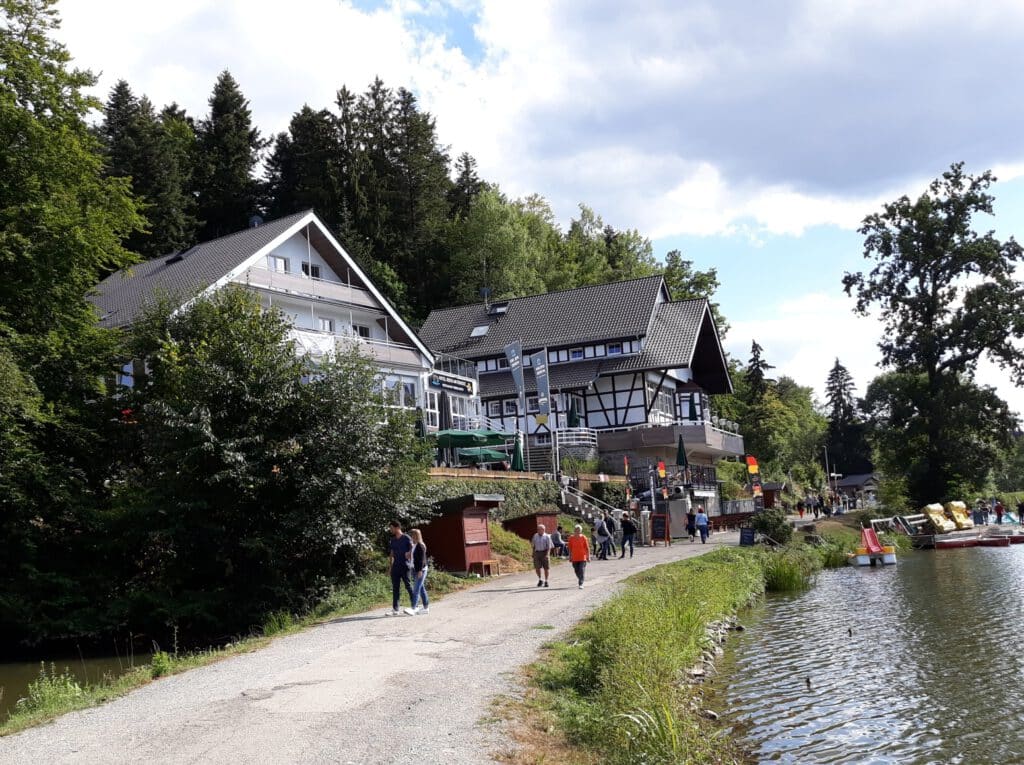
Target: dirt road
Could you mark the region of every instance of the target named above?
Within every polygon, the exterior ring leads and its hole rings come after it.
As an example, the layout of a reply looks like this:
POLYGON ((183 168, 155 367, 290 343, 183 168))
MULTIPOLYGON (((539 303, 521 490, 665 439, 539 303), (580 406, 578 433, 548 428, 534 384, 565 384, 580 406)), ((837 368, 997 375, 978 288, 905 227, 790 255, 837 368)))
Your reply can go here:
POLYGON ((586 588, 580 591, 567 564, 555 567, 550 588, 538 589, 532 573, 497 578, 438 602, 428 615, 388 617, 381 611, 346 617, 273 642, 264 649, 157 681, 107 705, 66 715, 53 723, 0 739, 0 763, 414 763, 418 765, 479 765, 506 746, 499 724, 486 722, 492 697, 514 690, 516 669, 532 660, 542 644, 572 625, 616 591, 616 582, 646 567, 738 543, 738 534, 718 533, 704 546, 687 543, 638 550, 633 559, 590 563, 586 588))

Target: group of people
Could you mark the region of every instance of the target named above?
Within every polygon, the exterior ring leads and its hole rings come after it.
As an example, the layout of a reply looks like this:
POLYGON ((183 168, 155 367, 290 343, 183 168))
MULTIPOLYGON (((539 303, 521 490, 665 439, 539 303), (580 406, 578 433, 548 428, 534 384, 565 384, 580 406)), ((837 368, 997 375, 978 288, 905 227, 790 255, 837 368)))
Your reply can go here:
POLYGON ((820 494, 816 495, 812 494, 808 494, 806 498, 798 500, 796 506, 797 513, 801 519, 804 517, 805 512, 812 513, 816 521, 822 513, 827 517, 831 515, 831 505, 827 503, 824 496, 820 494))
POLYGON ((389 542, 389 567, 392 585, 392 609, 388 615, 397 616, 403 612, 399 610, 401 588, 403 584, 410 597, 411 606, 403 611, 410 616, 429 612, 429 601, 425 587, 428 571, 427 549, 420 529, 412 529, 408 534, 404 533, 399 522, 393 520, 390 524, 391 538, 389 542))
POLYGON ((711 533, 710 519, 702 506, 698 506, 695 510, 691 508, 687 514, 687 533, 692 545, 699 533, 701 544, 706 544, 707 540, 711 533))
MULTIPOLYGON (((1002 525, 1004 516, 1007 515, 1007 511, 1001 500, 997 499, 987 502, 983 499, 978 499, 973 512, 975 523, 987 525, 991 523, 993 515, 997 525, 1002 525)), ((1024 501, 1019 501, 1016 507, 1016 511, 1018 515, 1017 520, 1024 527, 1024 501)))

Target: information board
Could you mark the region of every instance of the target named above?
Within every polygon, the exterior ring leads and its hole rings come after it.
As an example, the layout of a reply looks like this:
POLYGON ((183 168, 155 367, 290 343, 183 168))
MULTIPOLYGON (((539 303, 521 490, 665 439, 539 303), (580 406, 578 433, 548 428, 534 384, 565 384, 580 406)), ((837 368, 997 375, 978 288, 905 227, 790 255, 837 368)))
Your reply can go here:
POLYGON ((671 545, 669 516, 666 514, 651 514, 651 538, 652 544, 663 542, 671 545))
POLYGON ((740 546, 752 546, 755 544, 756 532, 754 528, 746 527, 742 527, 740 530, 740 546))

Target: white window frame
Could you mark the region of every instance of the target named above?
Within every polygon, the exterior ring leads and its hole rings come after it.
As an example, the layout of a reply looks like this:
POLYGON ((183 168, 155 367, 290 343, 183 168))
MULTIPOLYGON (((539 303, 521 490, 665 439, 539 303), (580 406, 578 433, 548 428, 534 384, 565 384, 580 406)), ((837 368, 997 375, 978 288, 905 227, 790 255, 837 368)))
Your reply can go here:
POLYGON ((620 341, 616 343, 608 343, 606 349, 607 347, 607 355, 621 355, 623 352, 623 345, 620 341))
POLYGON ((335 328, 335 321, 333 318, 323 317, 317 317, 317 329, 322 332, 333 333, 335 328))
POLYGON ((539 412, 539 398, 536 396, 527 397, 527 412, 530 413, 539 412))
POLYGON ((583 348, 575 348, 569 350, 569 360, 572 361, 583 360, 585 357, 585 352, 583 348))
POLYGON ((283 256, 272 254, 268 256, 268 266, 271 271, 278 273, 289 273, 289 268, 290 264, 288 258, 283 256))
POLYGON ((303 261, 301 265, 302 273, 306 276, 313 279, 321 279, 321 269, 320 265, 306 261, 303 261))
POLYGON ((503 401, 503 412, 504 416, 509 416, 514 417, 518 415, 517 406, 517 402, 511 398, 503 401))
POLYGON ((494 400, 487 402, 488 410, 488 417, 500 417, 502 412, 502 408, 501 401, 497 400, 494 400))
POLYGON ((371 331, 368 326, 364 325, 353 324, 352 327, 353 334, 357 335, 363 339, 371 339, 371 331))

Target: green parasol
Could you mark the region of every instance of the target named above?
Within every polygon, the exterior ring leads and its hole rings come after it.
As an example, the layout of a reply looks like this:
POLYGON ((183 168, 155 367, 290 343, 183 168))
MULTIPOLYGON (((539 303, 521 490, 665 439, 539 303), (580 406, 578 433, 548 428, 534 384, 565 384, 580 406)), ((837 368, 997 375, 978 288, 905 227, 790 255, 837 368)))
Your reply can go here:
POLYGON ((683 437, 680 433, 678 439, 676 463, 678 468, 682 470, 688 467, 688 462, 683 437))
POLYGON ((472 448, 463 448, 458 450, 458 454, 459 460, 475 464, 490 462, 503 462, 509 459, 506 453, 484 447, 474 447, 472 448))
POLYGON ((437 443, 438 447, 444 449, 470 447, 475 447, 488 445, 488 441, 477 432, 454 429, 449 429, 445 430, 440 430, 436 433, 437 443))
POLYGON ((511 471, 524 472, 526 468, 525 467, 523 453, 523 447, 521 435, 517 433, 515 437, 515 442, 511 465, 511 471))
POLYGON ((567 418, 567 428, 576 428, 580 427, 580 417, 576 405, 576 401, 574 397, 570 402, 567 418))

